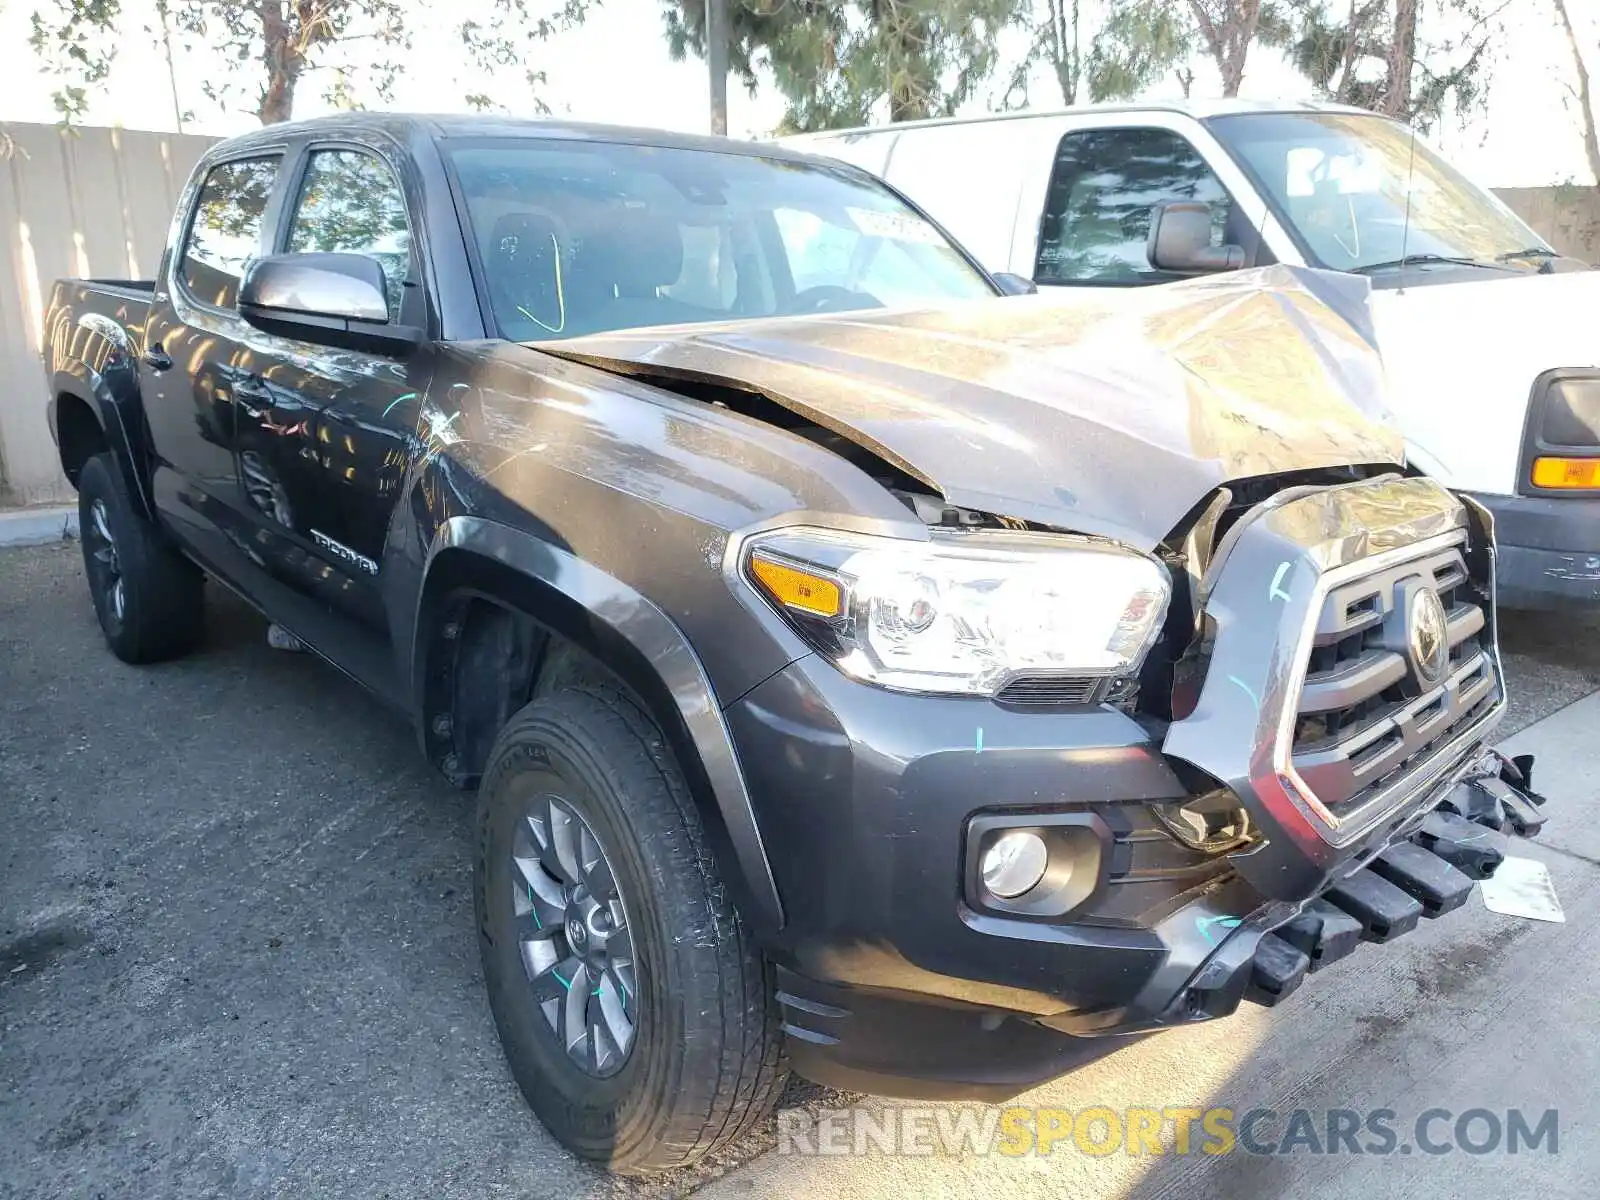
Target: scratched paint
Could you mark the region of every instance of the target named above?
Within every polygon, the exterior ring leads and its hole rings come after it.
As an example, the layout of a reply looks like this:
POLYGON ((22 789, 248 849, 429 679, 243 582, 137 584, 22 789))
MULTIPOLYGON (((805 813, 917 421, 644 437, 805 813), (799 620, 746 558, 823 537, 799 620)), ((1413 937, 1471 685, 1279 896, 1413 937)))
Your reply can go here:
POLYGON ((1259 713, 1260 707, 1260 701, 1252 688, 1236 675, 1229 675, 1228 680, 1242 690, 1250 699, 1255 708, 1259 713))
POLYGON ((1283 589, 1281 585, 1285 577, 1292 568, 1292 563, 1288 561, 1280 562, 1269 587, 1268 596, 1269 601, 1276 600, 1287 602, 1290 598, 1289 592, 1283 589))

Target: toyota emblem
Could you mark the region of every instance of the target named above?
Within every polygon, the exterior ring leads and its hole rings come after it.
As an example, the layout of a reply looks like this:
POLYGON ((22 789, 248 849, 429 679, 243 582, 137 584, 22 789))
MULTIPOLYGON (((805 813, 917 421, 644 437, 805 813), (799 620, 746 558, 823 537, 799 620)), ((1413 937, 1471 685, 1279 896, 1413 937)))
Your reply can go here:
POLYGON ((1449 666, 1448 622, 1443 605, 1436 591, 1429 587, 1420 587, 1413 593, 1409 604, 1407 642, 1411 661, 1418 678, 1425 685, 1432 686, 1440 682, 1449 666))

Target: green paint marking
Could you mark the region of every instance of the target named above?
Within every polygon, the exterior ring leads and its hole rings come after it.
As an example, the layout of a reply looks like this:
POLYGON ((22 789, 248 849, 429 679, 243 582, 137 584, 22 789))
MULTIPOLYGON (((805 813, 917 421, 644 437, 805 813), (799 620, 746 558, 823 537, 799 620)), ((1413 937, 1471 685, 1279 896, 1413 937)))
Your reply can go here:
POLYGON ((559 971, 552 969, 551 973, 562 985, 566 990, 570 991, 571 983, 559 974, 559 971))
POLYGON ((410 392, 398 397, 387 406, 382 415, 386 417, 392 409, 404 401, 416 398, 417 392, 410 392))

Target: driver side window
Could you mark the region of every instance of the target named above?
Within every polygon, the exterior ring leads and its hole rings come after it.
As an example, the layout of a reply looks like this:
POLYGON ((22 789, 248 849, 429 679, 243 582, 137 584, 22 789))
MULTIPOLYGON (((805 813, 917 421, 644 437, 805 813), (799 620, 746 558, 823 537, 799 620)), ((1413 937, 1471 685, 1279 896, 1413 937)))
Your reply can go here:
POLYGON ((1059 145, 1042 218, 1035 278, 1039 284, 1101 283, 1124 284, 1159 282, 1173 277, 1150 264, 1146 250, 1152 208, 1163 201, 1196 200, 1211 207, 1212 245, 1222 245, 1232 202, 1225 188, 1188 141, 1167 129, 1131 128, 1082 131, 1065 135, 1059 145))
POLYGON ((411 238, 403 195, 390 167, 370 153, 345 149, 314 150, 308 162, 286 248, 290 252, 340 252, 364 254, 377 260, 383 266, 390 321, 399 324, 405 284, 411 273, 411 238))

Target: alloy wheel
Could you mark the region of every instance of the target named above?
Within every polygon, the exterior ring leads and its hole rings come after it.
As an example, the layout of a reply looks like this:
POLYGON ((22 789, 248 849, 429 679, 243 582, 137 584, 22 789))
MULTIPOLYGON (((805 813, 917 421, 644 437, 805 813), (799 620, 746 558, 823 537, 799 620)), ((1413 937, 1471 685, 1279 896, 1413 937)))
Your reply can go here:
POLYGON ((104 500, 95 499, 91 509, 91 528, 83 532, 89 543, 90 560, 95 564, 96 587, 104 597, 114 619, 119 625, 124 619, 126 608, 126 588, 115 538, 110 527, 109 515, 104 500))
POLYGON ((553 1037, 577 1067, 595 1077, 609 1077, 622 1068, 634 1044, 638 1014, 638 977, 627 913, 610 863, 596 835, 576 809, 557 796, 532 796, 518 821, 512 847, 512 901, 516 936, 526 975, 553 1037))

